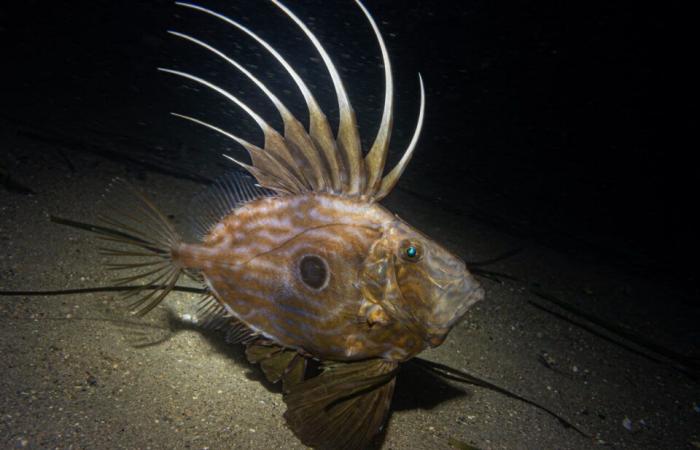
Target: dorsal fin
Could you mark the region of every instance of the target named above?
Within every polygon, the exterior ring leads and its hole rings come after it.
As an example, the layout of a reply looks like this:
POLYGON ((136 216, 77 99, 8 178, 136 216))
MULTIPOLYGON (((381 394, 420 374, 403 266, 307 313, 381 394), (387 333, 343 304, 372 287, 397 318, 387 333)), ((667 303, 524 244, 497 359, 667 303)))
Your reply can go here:
POLYGON ((284 137, 289 141, 287 145, 281 146, 279 155, 294 171, 297 177, 304 180, 316 190, 324 191, 329 183, 321 161, 320 156, 313 146, 310 136, 305 131, 302 125, 292 114, 280 99, 273 93, 254 75, 235 60, 227 56, 220 51, 196 38, 179 32, 169 31, 172 35, 182 38, 210 51, 226 61, 247 77, 267 96, 277 109, 284 123, 284 137))
POLYGON ((363 190, 366 176, 364 168, 360 139, 355 114, 340 76, 330 57, 314 34, 310 30, 296 15, 278 0, 269 0, 273 3, 291 19, 295 22, 313 44, 324 63, 332 80, 338 102, 339 114, 339 125, 336 139, 337 145, 348 172, 348 183, 344 192, 351 195, 361 194, 363 190))
POLYGON ((193 198, 189 210, 192 231, 198 239, 202 239, 221 219, 229 214, 235 209, 251 201, 264 197, 277 195, 274 191, 261 187, 252 176, 238 169, 235 169, 218 178, 209 186, 193 198))
POLYGON ((319 147, 327 165, 331 183, 329 192, 341 192, 346 179, 345 168, 337 153, 337 148, 327 119, 315 98, 308 87, 295 70, 270 44, 244 25, 221 14, 197 5, 181 2, 176 2, 177 5, 193 9, 208 14, 233 26, 251 37, 278 61, 290 76, 303 96, 309 111, 309 135, 315 145, 319 147))
POLYGON ((297 194, 309 191, 324 192, 376 201, 387 195, 395 185, 411 157, 420 132, 424 106, 423 88, 421 83, 421 113, 414 137, 399 164, 387 175, 383 176, 393 122, 393 82, 387 49, 376 24, 360 0, 354 0, 369 22, 378 41, 384 64, 385 85, 384 108, 380 125, 372 147, 364 159, 355 114, 338 71, 318 39, 297 15, 278 0, 269 0, 299 27, 316 49, 331 77, 338 101, 340 119, 337 135, 334 140, 328 121, 308 87, 294 69, 270 44, 241 24, 223 15, 198 5, 182 2, 175 2, 180 6, 203 12, 226 22, 254 39, 282 65, 298 87, 307 105, 310 119, 308 132, 277 96, 273 93, 254 75, 237 62, 212 46, 194 37, 179 32, 169 32, 174 36, 190 41, 223 59, 242 73, 260 89, 275 106, 284 123, 284 135, 273 129, 267 122, 233 94, 197 76, 181 71, 165 69, 160 70, 195 82, 227 98, 251 116, 264 134, 265 143, 262 149, 204 121, 180 114, 174 114, 223 134, 244 146, 251 156, 253 166, 235 161, 255 176, 260 184, 282 194, 297 194))

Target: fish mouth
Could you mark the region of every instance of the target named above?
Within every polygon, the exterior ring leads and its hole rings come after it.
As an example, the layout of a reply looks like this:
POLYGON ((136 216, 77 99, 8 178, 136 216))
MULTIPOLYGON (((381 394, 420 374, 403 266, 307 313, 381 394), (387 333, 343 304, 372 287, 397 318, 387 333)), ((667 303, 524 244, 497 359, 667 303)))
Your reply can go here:
POLYGON ((437 302, 442 305, 448 310, 452 309, 452 315, 448 321, 447 326, 451 326, 474 304, 484 298, 485 292, 479 283, 472 276, 463 276, 451 283, 437 302))
POLYGON ((478 282, 469 275, 453 281, 449 283, 449 287, 439 298, 436 304, 435 316, 436 322, 428 325, 425 339, 429 346, 434 348, 442 344, 448 333, 464 316, 467 310, 477 302, 484 298, 485 292, 478 282))

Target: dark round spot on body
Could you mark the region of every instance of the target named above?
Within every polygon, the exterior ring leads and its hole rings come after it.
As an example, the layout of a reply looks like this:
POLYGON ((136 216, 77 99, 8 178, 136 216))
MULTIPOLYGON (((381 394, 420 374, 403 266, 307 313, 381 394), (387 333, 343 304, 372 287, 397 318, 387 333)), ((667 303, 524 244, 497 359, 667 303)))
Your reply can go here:
POLYGON ((299 269, 301 280, 308 286, 314 289, 321 289, 326 285, 329 275, 327 265, 323 259, 315 255, 309 255, 302 257, 302 258, 299 264, 299 269))

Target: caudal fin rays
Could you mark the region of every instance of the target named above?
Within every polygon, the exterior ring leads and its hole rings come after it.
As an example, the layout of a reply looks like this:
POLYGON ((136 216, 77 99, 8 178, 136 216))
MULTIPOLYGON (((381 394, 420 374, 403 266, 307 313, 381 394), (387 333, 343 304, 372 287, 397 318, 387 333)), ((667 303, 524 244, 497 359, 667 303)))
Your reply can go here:
POLYGON ((107 213, 98 216, 98 225, 79 224, 69 221, 62 221, 68 225, 86 229, 98 235, 106 244, 98 247, 100 253, 110 258, 110 262, 106 265, 106 269, 117 274, 112 280, 116 286, 130 285, 136 281, 136 286, 123 292, 123 297, 131 299, 131 311, 137 315, 144 315, 158 305, 176 286, 182 270, 172 258, 172 250, 179 245, 180 238, 169 219, 165 216, 143 195, 124 180, 115 179, 108 190, 129 193, 129 210, 116 206, 111 207, 107 213))

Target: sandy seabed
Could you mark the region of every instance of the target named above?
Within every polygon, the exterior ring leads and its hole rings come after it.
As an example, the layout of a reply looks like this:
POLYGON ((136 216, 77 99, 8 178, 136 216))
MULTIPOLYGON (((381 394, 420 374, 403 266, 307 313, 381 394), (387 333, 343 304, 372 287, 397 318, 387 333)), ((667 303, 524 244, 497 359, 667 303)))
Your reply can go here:
MULTIPOLYGON (((677 317, 661 304, 676 295, 668 286, 598 263, 495 230, 456 206, 445 208, 424 198, 441 196, 413 170, 386 203, 389 208, 469 261, 481 261, 518 247, 523 251, 481 269, 510 274, 519 281, 482 279, 487 298, 471 310, 442 346, 421 356, 465 370, 547 406, 593 436, 586 439, 535 408, 493 392, 436 380, 411 369, 401 373, 383 445, 386 449, 423 448, 570 449, 610 446, 616 448, 692 448, 699 439, 698 384, 666 362, 656 362, 533 306, 532 301, 600 331, 584 319, 573 316, 532 293, 534 288, 682 353, 689 342, 673 328, 677 317), (410 194, 423 189, 424 197, 410 194)), ((196 307, 195 295, 177 293, 142 321, 124 315, 125 305, 110 294, 45 296, 27 295, 0 298, 0 447, 9 448, 302 448, 281 417, 285 409, 278 387, 263 383, 260 371, 246 362, 240 347, 225 344, 222 335, 200 330, 189 320, 196 307)), ((108 284, 110 276, 102 267, 93 236, 49 221, 48 213, 88 222, 94 221, 106 185, 115 175, 128 178, 174 218, 179 227, 186 222, 188 200, 202 185, 197 182, 148 170, 137 164, 111 159, 98 152, 70 151, 70 145, 45 132, 39 137, 21 124, 4 122, 0 145, 7 150, 11 176, 34 192, 0 189, 0 286, 1 290, 86 288, 108 284)), ((148 147, 147 138, 110 137, 82 136, 77 142, 96 148, 148 147)))

